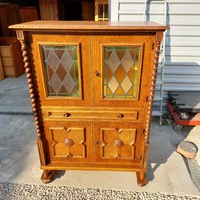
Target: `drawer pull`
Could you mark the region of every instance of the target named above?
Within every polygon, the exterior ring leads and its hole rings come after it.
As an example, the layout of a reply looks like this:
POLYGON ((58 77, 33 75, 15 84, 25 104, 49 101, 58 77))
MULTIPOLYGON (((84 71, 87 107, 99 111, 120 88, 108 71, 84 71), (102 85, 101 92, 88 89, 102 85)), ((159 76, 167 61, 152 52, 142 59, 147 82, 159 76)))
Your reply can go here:
POLYGON ((122 114, 118 114, 117 118, 118 117, 119 118, 123 118, 125 116, 122 114))
POLYGON ((66 117, 70 117, 72 115, 70 113, 66 113, 62 116, 66 117))
POLYGON ((114 145, 118 147, 119 148, 123 146, 124 144, 122 140, 118 139, 117 138, 114 142, 114 145))
POLYGON ((72 139, 68 138, 67 137, 64 141, 64 143, 68 146, 72 146, 74 143, 72 139))

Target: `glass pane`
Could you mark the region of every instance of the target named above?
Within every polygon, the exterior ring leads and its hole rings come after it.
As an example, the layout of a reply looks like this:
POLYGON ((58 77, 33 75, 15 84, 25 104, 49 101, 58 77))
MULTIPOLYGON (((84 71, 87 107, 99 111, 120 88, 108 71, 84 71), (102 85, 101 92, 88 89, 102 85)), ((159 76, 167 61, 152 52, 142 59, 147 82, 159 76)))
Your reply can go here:
POLYGON ((41 46, 44 62, 44 66, 46 74, 46 80, 48 96, 66 96, 79 97, 79 81, 78 62, 77 55, 78 51, 78 47, 76 45, 62 46, 49 46, 43 45, 41 46))
POLYGON ((127 46, 122 46, 118 47, 116 46, 112 47, 111 46, 107 47, 104 47, 104 97, 107 98, 136 98, 137 96, 137 91, 138 85, 137 87, 139 77, 139 73, 138 69, 139 67, 139 63, 140 47, 133 46, 125 47, 127 46))

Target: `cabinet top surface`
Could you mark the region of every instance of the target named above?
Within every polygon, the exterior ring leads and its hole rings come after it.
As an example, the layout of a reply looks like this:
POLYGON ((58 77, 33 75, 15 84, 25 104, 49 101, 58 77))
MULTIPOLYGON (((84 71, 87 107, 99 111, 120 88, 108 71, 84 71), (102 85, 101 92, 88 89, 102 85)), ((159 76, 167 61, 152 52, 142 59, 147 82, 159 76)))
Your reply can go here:
POLYGON ((45 31, 52 30, 75 31, 73 30, 80 31, 105 31, 103 30, 115 31, 119 30, 124 31, 130 30, 131 31, 163 31, 167 29, 169 27, 153 22, 146 22, 140 21, 136 22, 108 22, 82 21, 49 21, 40 20, 36 21, 33 21, 9 26, 9 28, 19 30, 31 31, 32 30, 41 30, 45 31))

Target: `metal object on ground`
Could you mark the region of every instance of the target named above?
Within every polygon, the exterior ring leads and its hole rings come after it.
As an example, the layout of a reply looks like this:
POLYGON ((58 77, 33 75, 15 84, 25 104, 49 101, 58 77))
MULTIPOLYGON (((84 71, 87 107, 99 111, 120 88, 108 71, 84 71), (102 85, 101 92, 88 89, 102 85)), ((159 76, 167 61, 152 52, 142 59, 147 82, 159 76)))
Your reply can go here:
POLYGON ((174 120, 173 128, 176 130, 180 131, 183 127, 185 125, 192 126, 196 125, 200 125, 200 91, 180 91, 182 92, 175 91, 171 91, 167 93, 169 98, 167 102, 167 108, 169 112, 168 117, 169 118, 174 120))
POLYGON ((196 145, 191 142, 187 141, 184 141, 180 143, 177 148, 177 152, 178 152, 184 156, 184 157, 189 158, 193 158, 195 157, 198 150, 196 146, 196 145))

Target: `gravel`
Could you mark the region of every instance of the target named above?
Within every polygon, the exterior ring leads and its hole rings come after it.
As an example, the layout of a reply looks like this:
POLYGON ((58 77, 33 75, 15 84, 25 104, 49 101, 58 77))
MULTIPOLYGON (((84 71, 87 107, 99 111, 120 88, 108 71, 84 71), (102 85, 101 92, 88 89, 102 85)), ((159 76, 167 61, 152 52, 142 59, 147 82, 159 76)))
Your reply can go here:
POLYGON ((81 188, 77 188, 62 186, 56 186, 38 185, 22 184, 0 183, 0 200, 41 200, 97 200, 152 200, 200 200, 200 197, 190 196, 185 196, 170 194, 155 193, 143 192, 121 191, 115 190, 101 189, 81 188))

